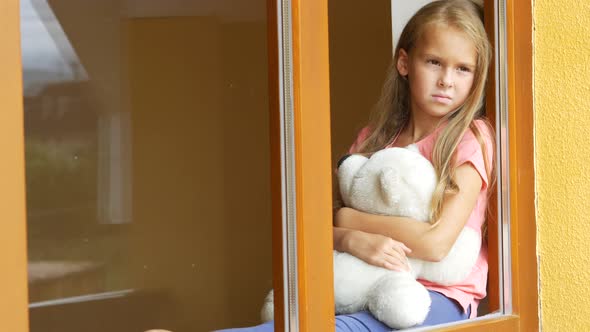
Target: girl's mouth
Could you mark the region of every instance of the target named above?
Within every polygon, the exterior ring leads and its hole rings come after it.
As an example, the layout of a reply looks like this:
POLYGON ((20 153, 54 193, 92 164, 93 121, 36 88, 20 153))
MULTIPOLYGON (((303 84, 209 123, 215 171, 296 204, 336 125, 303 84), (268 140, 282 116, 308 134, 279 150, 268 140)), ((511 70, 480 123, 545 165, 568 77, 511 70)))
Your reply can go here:
POLYGON ((445 104, 450 104, 452 100, 449 96, 443 95, 432 95, 433 99, 437 102, 445 104))

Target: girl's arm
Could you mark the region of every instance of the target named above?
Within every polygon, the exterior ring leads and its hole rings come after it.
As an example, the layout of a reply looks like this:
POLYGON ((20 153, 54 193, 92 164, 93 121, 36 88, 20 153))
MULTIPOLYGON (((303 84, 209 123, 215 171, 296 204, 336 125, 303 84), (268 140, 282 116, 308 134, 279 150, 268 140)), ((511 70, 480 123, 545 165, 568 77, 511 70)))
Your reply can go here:
POLYGON ((343 228, 381 235, 394 239, 408 246, 411 250, 410 256, 430 261, 440 261, 447 255, 467 221, 476 204, 478 196, 482 187, 482 180, 479 174, 470 163, 465 163, 456 169, 456 181, 460 191, 444 198, 440 219, 434 224, 423 223, 409 218, 375 215, 362 212, 349 208, 343 208, 338 210, 335 216, 335 227, 343 228))
POLYGON ((406 255, 411 250, 402 243, 380 234, 374 234, 352 229, 338 227, 334 227, 333 235, 334 241, 334 249, 342 252, 346 252, 372 265, 398 271, 408 271, 409 267, 407 262, 406 255))

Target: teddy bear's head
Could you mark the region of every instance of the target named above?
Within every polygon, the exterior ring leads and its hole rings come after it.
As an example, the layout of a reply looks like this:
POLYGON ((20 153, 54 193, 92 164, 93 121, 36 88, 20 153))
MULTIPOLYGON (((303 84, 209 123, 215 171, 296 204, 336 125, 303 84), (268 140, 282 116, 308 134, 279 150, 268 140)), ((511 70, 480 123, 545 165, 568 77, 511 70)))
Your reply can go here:
POLYGON ((428 221, 431 200, 437 181, 436 173, 431 163, 419 153, 416 146, 412 145, 406 148, 389 148, 376 152, 369 158, 356 154, 347 156, 339 162, 338 173, 338 178, 341 196, 345 205, 352 208, 373 214, 403 216, 422 221, 428 221))

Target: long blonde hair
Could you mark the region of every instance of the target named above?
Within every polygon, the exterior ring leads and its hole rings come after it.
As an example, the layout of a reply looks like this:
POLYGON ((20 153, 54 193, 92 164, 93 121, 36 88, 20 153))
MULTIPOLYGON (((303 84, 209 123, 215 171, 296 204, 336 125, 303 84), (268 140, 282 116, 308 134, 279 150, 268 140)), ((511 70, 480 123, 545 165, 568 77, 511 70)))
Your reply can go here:
MULTIPOLYGON (((491 46, 482 22, 482 11, 480 6, 469 0, 439 0, 431 3, 421 8, 409 21, 402 32, 379 99, 369 121, 370 134, 358 148, 359 153, 371 154, 387 146, 390 141, 402 128, 410 117, 410 94, 408 81, 400 75, 396 67, 401 48, 409 54, 427 27, 439 24, 455 28, 465 33, 474 44, 477 52, 477 60, 473 84, 470 92, 462 106, 447 115, 440 121, 448 123, 441 131, 434 146, 432 162, 438 177, 438 183, 432 198, 430 221, 435 224, 440 217, 444 196, 448 194, 456 193, 459 189, 455 180, 455 167, 452 159, 457 146, 467 130, 471 129, 481 145, 490 185, 494 180, 493 161, 489 162, 484 140, 474 121, 481 114, 484 104, 484 92, 491 55, 491 46)), ((492 133, 490 125, 487 134, 492 133)))

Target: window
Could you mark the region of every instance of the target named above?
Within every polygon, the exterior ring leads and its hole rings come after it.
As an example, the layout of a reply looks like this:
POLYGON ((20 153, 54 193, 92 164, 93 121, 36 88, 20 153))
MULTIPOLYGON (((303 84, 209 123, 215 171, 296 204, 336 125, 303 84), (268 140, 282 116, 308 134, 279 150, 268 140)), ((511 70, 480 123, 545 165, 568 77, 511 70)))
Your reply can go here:
MULTIPOLYGON (((329 213, 330 173, 332 164, 324 158, 330 154, 329 143, 325 135, 329 128, 326 122, 327 104, 330 94, 326 85, 328 66, 359 67, 378 73, 385 72, 376 63, 341 64, 333 53, 345 49, 351 52, 374 51, 371 47, 378 48, 381 36, 372 36, 371 42, 357 48, 346 42, 363 40, 361 29, 370 30, 372 26, 349 24, 341 39, 330 35, 330 59, 326 55, 327 25, 325 6, 334 11, 335 2, 323 3, 301 1, 295 4, 283 0, 282 30, 292 31, 293 41, 287 40, 279 57, 284 61, 293 61, 280 68, 292 68, 293 103, 275 104, 288 112, 290 107, 293 130, 292 143, 285 149, 293 152, 294 186, 285 186, 286 195, 293 195, 295 212, 291 211, 294 217, 282 225, 297 232, 282 239, 292 246, 291 254, 275 255, 275 262, 284 258, 297 262, 291 270, 284 270, 285 285, 289 285, 290 289, 285 289, 287 309, 286 326, 297 326, 302 330, 329 329, 325 314, 332 314, 331 280, 325 280, 325 273, 330 273, 328 263, 332 259, 323 254, 331 248, 330 225, 324 222, 329 213), (292 55, 285 58, 285 53, 292 55)), ((508 106, 508 112, 497 130, 504 143, 509 137, 509 145, 500 143, 504 156, 503 162, 510 177, 500 178, 502 198, 509 199, 509 209, 500 210, 502 223, 499 234, 492 231, 491 238, 501 236, 500 247, 490 259, 512 263, 504 268, 500 265, 490 272, 490 312, 500 308, 506 313, 460 324, 449 328, 467 330, 483 326, 513 330, 519 328, 524 331, 538 329, 535 242, 535 220, 532 163, 532 102, 531 3, 509 1, 485 2, 486 24, 491 37, 500 36, 496 44, 505 52, 498 58, 500 70, 505 71, 507 84, 501 85, 498 101, 508 106), (506 13, 505 20, 495 24, 489 20, 495 10, 506 13), (511 252, 511 257, 500 253, 500 249, 511 252), (492 275, 503 276, 502 281, 492 275), (519 20, 513 19, 518 12, 519 20)), ((343 7, 349 6, 345 21, 356 22, 359 16, 371 10, 360 6, 338 3, 343 7)), ((329 87, 357 92, 357 86, 346 86, 346 79, 354 80, 361 73, 352 69, 352 78, 333 79, 329 87)), ((339 18, 330 12, 330 34, 339 18)), ((384 3, 372 4, 377 12, 383 12, 384 3)), ((331 99, 331 107, 343 106, 344 102, 331 99)), ((370 104, 375 99, 373 95, 358 103, 370 104)), ((494 88, 487 91, 489 100, 494 101, 494 88)), ((332 129, 336 132, 343 129, 336 124, 332 129)), ((350 143, 336 142, 343 146, 350 143)), ((363 87, 363 91, 375 89, 363 87)), ((277 129, 275 136, 282 135, 277 129)), ((360 123, 355 118, 351 123, 360 123)))
POLYGON ((257 323, 261 300, 271 287, 269 154, 266 1, 217 1, 115 0, 111 1, 9 0, 0 5, 3 49, 1 85, 6 166, 2 171, 4 235, 3 260, 8 276, 4 276, 7 300, 2 304, 4 319, 21 319, 2 328, 8 331, 139 331, 160 328, 175 331, 199 331, 257 323))

